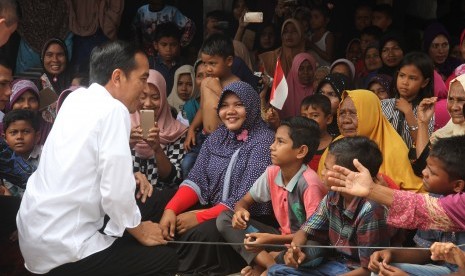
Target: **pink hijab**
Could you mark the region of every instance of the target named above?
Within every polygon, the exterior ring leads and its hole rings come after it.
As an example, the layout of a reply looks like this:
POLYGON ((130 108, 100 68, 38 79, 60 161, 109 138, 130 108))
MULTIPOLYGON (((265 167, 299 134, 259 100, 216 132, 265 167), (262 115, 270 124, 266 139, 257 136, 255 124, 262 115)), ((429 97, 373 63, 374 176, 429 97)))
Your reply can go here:
POLYGON ((435 113, 435 120, 434 131, 435 131, 445 126, 450 119, 450 116, 447 110, 447 99, 448 91, 444 82, 440 74, 434 69, 434 95, 438 98, 436 103, 434 107, 435 113))
MULTIPOLYGON (((160 137, 160 143, 164 149, 169 143, 173 143, 186 133, 187 127, 172 117, 166 94, 166 83, 164 78, 157 70, 149 69, 149 76, 147 81, 149 85, 151 84, 158 88, 160 95, 160 106, 156 117, 158 125, 160 129, 159 135, 160 137)), ((147 159, 153 157, 154 153, 151 147, 144 141, 137 144, 134 148, 139 157, 147 159)), ((131 128, 140 125, 140 112, 136 110, 135 114, 131 114, 131 128)))
POLYGON ((316 61, 314 57, 308 53, 304 52, 296 55, 293 60, 291 69, 286 78, 288 85, 288 96, 284 104, 283 108, 279 112, 280 117, 283 118, 300 115, 300 106, 302 101, 305 97, 313 94, 313 84, 306 86, 302 85, 299 80, 298 74, 300 65, 305 61, 309 61, 315 73, 316 67, 316 61))

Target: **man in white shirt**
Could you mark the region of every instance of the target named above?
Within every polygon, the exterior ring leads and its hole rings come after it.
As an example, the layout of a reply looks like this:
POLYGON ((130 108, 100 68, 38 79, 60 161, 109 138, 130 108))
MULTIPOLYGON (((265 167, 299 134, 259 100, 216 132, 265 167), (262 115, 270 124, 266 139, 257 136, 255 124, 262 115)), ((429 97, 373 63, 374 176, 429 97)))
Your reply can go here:
POLYGON ((92 51, 90 66, 91 85, 88 89, 80 88, 69 95, 63 104, 45 144, 38 168, 30 177, 17 218, 20 247, 28 270, 36 274, 67 275, 174 275, 177 268, 177 258, 174 250, 160 244, 166 244, 158 224, 148 221, 141 222, 141 214, 135 200, 136 181, 132 172, 132 159, 129 146, 130 120, 129 114, 138 109, 140 93, 146 88, 149 68, 147 57, 131 45, 117 41, 96 48, 92 51), (108 223, 104 224, 105 214, 109 217, 108 223), (123 235, 126 229, 129 234, 123 235))

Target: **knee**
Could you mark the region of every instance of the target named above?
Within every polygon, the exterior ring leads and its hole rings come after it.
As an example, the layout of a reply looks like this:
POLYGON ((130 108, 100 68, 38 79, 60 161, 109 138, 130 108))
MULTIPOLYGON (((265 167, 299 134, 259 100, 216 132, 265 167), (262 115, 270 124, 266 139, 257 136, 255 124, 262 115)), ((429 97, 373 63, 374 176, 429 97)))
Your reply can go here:
POLYGON ((233 211, 229 210, 223 212, 217 217, 216 224, 218 231, 223 234, 227 228, 230 228, 232 224, 232 218, 234 214, 233 211))

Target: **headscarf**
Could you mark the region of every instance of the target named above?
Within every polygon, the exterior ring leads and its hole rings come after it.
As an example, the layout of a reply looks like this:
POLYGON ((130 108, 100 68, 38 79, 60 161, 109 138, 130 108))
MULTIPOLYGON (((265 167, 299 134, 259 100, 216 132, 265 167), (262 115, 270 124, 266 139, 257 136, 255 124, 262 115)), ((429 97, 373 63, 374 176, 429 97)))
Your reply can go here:
POLYGON ((386 91, 388 93, 389 97, 390 98, 394 97, 392 90, 392 83, 393 79, 391 76, 384 74, 378 74, 376 75, 375 75, 370 79, 368 83, 367 88, 373 84, 373 83, 377 83, 381 85, 386 91))
MULTIPOLYGON (((148 84, 154 85, 158 88, 160 95, 160 106, 157 113, 157 123, 160 130, 159 134, 160 144, 164 147, 170 143, 172 143, 181 138, 187 130, 187 127, 172 117, 169 105, 167 102, 166 91, 166 83, 163 76, 157 70, 149 69, 149 76, 147 80, 148 84)), ((134 148, 139 157, 147 159, 154 155, 152 148, 144 141, 136 144, 134 148)), ((140 112, 136 110, 135 114, 131 114, 131 128, 140 125, 140 112)))
POLYGON ((342 99, 342 94, 345 90, 352 89, 353 89, 353 86, 351 81, 346 75, 339 73, 330 73, 322 79, 320 83, 317 88, 317 93, 321 89, 323 85, 328 84, 330 84, 333 89, 337 94, 340 100, 342 99))
MULTIPOLYGON (((380 101, 378 97, 370 91, 366 90, 344 91, 342 98, 350 97, 354 103, 357 113, 358 124, 357 135, 368 137, 372 140, 377 143, 383 155, 383 162, 378 172, 385 174, 391 178, 404 190, 420 191, 422 188, 422 180, 414 174, 408 155, 408 148, 403 140, 385 117, 382 112, 380 101)), ((327 152, 326 150, 320 161, 318 170, 320 175, 323 168, 327 152)), ((342 139, 342 135, 335 139, 342 139)))
MULTIPOLYGON (((382 55, 382 51, 384 47, 388 42, 393 41, 397 42, 398 45, 402 50, 404 57, 407 53, 405 43, 403 36, 399 33, 394 32, 390 32, 382 37, 379 44, 379 50, 380 56, 382 55)), ((382 67, 378 70, 378 73, 386 74, 392 76, 393 76, 396 71, 398 66, 390 67, 387 66, 383 60, 382 64, 383 63, 382 67)), ((399 65, 400 63, 402 61, 399 61, 399 65)))
POLYGON ((42 89, 51 86, 58 96, 59 94, 70 86, 72 81, 71 67, 69 63, 70 61, 68 52, 65 42, 58 38, 50 38, 44 45, 41 52, 41 60, 44 71, 44 76, 43 74, 41 78, 42 84, 42 89), (44 60, 45 54, 48 48, 52 44, 57 44, 61 46, 64 51, 66 63, 64 71, 57 75, 53 75, 46 71, 45 72, 44 60))
POLYGON ((292 64, 292 68, 287 77, 288 89, 289 93, 283 107, 279 112, 280 118, 285 118, 293 116, 296 116, 300 114, 300 106, 302 101, 305 97, 313 94, 313 84, 306 86, 302 85, 299 80, 298 73, 299 75, 299 68, 304 61, 309 61, 314 72, 315 72, 316 68, 316 62, 314 58, 311 54, 305 52, 296 55, 292 64))
MULTIPOLYGON (((202 204, 214 204, 221 203, 232 209, 235 205, 249 190, 253 184, 271 163, 270 146, 274 139, 274 133, 261 118, 260 111, 260 101, 259 96, 253 88, 245 82, 237 81, 226 86, 219 100, 218 107, 222 104, 226 94, 233 93, 238 96, 244 105, 246 112, 246 118, 241 128, 237 131, 231 131, 222 125, 205 140, 194 166, 183 184, 192 188, 197 194, 202 204), (236 152, 235 164, 231 164, 231 174, 228 188, 224 186, 227 169, 236 152), (246 131, 246 139, 242 134, 246 131), (222 194, 228 191, 226 195, 222 194)), ((262 206, 252 213, 259 214, 270 214, 270 205, 262 206)))
POLYGON ((447 99, 448 91, 444 82, 442 78, 436 70, 434 70, 434 96, 437 97, 437 101, 434 107, 435 112, 434 122, 435 120, 434 131, 435 131, 445 126, 450 119, 450 116, 447 110, 447 99))
MULTIPOLYGON (((178 87, 178 81, 181 74, 190 74, 193 86, 195 82, 195 77, 194 68, 190 65, 184 65, 180 67, 175 71, 173 86, 173 87, 170 94, 167 99, 170 106, 171 106, 177 110, 177 112, 181 112, 182 108, 185 103, 185 101, 180 98, 177 91, 178 87)), ((191 96, 191 98, 194 92, 194 85, 191 96)))
POLYGON ((32 81, 24 79, 17 79, 19 80, 15 80, 12 84, 12 90, 11 88, 12 94, 10 95, 10 99, 9 103, 6 108, 6 111, 11 111, 14 104, 18 99, 20 97, 25 93, 30 90, 36 98, 37 98, 38 103, 40 101, 39 92, 38 88, 37 87, 32 81))
POLYGON ((330 69, 331 72, 335 66, 339 64, 343 64, 347 65, 351 73, 352 77, 351 79, 353 80, 355 76, 355 68, 354 64, 350 61, 344 58, 341 58, 336 60, 331 64, 330 69))
POLYGON ((291 68, 293 60, 296 55, 305 51, 305 35, 302 31, 300 23, 296 20, 291 18, 284 21, 282 26, 281 33, 281 38, 283 33, 284 29, 287 24, 294 24, 295 27, 301 38, 301 41, 296 47, 290 48, 282 46, 275 50, 266 52, 259 55, 260 58, 263 62, 264 68, 266 73, 273 77, 276 65, 277 59, 280 58, 283 71, 286 76, 291 68))
MULTIPOLYGON (((430 139, 431 143, 433 143, 439 138, 449 137, 454 136, 461 135, 465 135, 465 122, 461 124, 454 124, 451 119, 444 127, 436 131, 431 135, 430 139)), ((464 74, 457 77, 451 81, 451 84, 456 81, 460 82, 460 83, 465 90, 465 74, 464 74)), ((449 94, 450 92, 450 86, 449 88, 449 94)))

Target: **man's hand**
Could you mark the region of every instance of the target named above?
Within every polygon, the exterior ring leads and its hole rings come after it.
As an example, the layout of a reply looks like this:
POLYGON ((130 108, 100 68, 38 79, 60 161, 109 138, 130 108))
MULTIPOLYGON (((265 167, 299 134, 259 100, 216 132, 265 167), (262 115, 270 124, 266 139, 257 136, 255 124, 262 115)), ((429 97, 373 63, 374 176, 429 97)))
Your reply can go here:
POLYGON ((157 124, 157 122, 155 122, 153 127, 149 129, 148 135, 146 140, 150 147, 156 152, 163 149, 161 147, 159 134, 160 130, 157 124))
POLYGON ((167 240, 173 240, 175 235, 176 225, 176 215, 174 211, 167 208, 164 212, 160 221, 160 226, 162 230, 163 237, 167 240))
POLYGON ((150 221, 142 221, 137 227, 133 228, 128 228, 127 231, 143 245, 148 246, 154 246, 162 244, 167 244, 167 242, 162 235, 162 231, 159 225, 150 221))
POLYGON ((248 222, 250 217, 250 213, 246 210, 242 208, 241 208, 236 211, 235 212, 232 219, 232 227, 236 229, 246 229, 247 225, 247 221, 248 222))
POLYGON ((176 232, 181 235, 185 233, 188 230, 198 225, 198 221, 196 217, 196 212, 184 212, 186 213, 179 214, 176 219, 176 232))
POLYGON ((134 173, 134 174, 136 182, 136 186, 138 187, 138 191, 136 195, 136 199, 141 199, 141 202, 145 204, 147 197, 151 197, 153 192, 153 187, 149 181, 147 179, 145 175, 139 172, 134 173))
POLYGON ((465 253, 458 247, 452 243, 446 243, 436 242, 430 247, 431 255, 431 259, 435 261, 444 261, 448 263, 455 264, 462 270, 465 270, 465 253))
POLYGON ((130 144, 131 149, 138 143, 143 141, 142 130, 140 126, 136 126, 132 128, 131 128, 129 144, 130 144))
POLYGON ((379 273, 381 263, 388 264, 391 262, 392 256, 392 251, 390 250, 381 250, 373 253, 370 257, 370 261, 368 267, 369 270, 376 273, 379 273))
POLYGON ((297 247, 296 244, 292 243, 291 244, 284 256, 284 258, 285 264, 291 267, 296 268, 300 265, 305 258, 305 254, 301 251, 300 247, 297 247))
POLYGON ((355 196, 363 197, 367 197, 375 184, 373 181, 369 171, 355 158, 353 162, 358 172, 353 172, 346 168, 339 166, 335 165, 333 168, 334 171, 328 171, 327 174, 329 176, 328 180, 340 186, 332 186, 331 189, 335 191, 349 194, 355 196))

